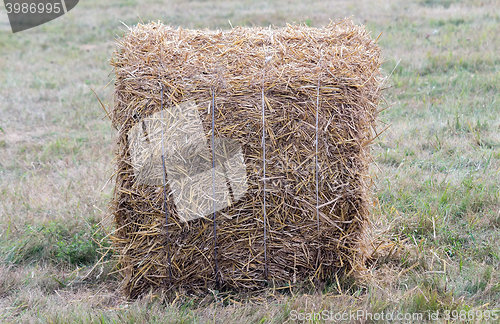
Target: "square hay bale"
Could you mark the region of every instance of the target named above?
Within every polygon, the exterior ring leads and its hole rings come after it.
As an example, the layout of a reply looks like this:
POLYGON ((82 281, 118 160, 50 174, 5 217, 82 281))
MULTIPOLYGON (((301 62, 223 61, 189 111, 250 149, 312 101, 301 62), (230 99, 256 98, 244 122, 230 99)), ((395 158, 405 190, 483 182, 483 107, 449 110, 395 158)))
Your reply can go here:
POLYGON ((115 104, 112 113, 112 125, 119 131, 116 158, 116 186, 111 207, 118 230, 112 235, 121 266, 124 292, 132 298, 152 288, 168 288, 202 291, 215 287, 248 290, 259 288, 272 281, 276 283, 297 283, 312 279, 324 282, 337 274, 344 274, 355 269, 361 234, 368 219, 370 143, 381 97, 380 48, 363 27, 344 20, 319 29, 295 24, 282 28, 236 28, 226 31, 173 29, 160 23, 140 24, 128 30, 118 42, 118 49, 110 60, 115 72, 115 104))

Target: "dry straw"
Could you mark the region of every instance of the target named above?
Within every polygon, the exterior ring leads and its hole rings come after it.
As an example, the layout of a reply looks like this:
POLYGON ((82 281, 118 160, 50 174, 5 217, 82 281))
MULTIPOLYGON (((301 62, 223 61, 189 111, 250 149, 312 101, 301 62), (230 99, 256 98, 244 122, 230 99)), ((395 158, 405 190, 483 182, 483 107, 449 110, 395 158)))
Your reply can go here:
POLYGON ((368 218, 370 144, 380 98, 380 48, 363 27, 354 25, 349 19, 321 28, 293 24, 283 28, 236 28, 226 31, 176 29, 159 23, 141 24, 129 29, 121 39, 111 61, 115 71, 115 104, 112 114, 112 123, 118 130, 116 185, 112 208, 117 228, 113 238, 121 266, 124 290, 128 296, 135 297, 152 288, 171 288, 202 292, 216 287, 249 290, 262 287, 272 281, 276 284, 292 284, 308 280, 324 281, 355 269, 362 232, 368 218), (155 184, 138 184, 131 159, 128 134, 134 125, 167 107, 178 106, 187 102, 196 104, 208 146, 213 150, 213 138, 235 140, 241 146, 246 167, 248 189, 243 197, 230 206, 199 219, 183 222, 179 216, 169 185, 155 184))

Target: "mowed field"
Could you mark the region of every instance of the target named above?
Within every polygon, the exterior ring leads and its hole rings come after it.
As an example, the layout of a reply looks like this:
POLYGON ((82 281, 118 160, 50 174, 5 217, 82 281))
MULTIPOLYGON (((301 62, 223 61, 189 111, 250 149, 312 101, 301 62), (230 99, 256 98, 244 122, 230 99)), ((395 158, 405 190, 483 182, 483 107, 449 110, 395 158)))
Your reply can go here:
MULTIPOLYGON (((427 321, 428 314, 440 312, 438 322, 446 322, 446 312, 479 316, 500 308, 500 4, 498 0, 332 1, 185 1, 85 0, 66 15, 47 24, 12 35, 5 10, 0 10, 0 322, 41 323, 271 323, 294 322, 297 313, 331 312, 422 313, 427 321), (380 130, 390 127, 376 139, 373 149, 374 163, 372 167, 374 200, 370 235, 375 257, 363 279, 343 278, 321 289, 302 288, 286 292, 269 290, 250 298, 235 294, 212 294, 200 299, 181 295, 167 303, 159 294, 151 293, 139 300, 129 302, 119 294, 119 280, 107 233, 114 229, 106 210, 111 197, 115 133, 91 88, 111 110, 113 85, 109 60, 115 47, 114 38, 121 36, 127 25, 156 20, 184 28, 228 29, 232 26, 281 26, 295 21, 319 28, 333 19, 351 17, 378 37, 384 58, 383 73, 390 76, 385 92, 386 102, 380 104, 380 130)), ((373 322, 362 318, 355 322, 373 322)), ((316 318, 315 323, 329 321, 316 318)))

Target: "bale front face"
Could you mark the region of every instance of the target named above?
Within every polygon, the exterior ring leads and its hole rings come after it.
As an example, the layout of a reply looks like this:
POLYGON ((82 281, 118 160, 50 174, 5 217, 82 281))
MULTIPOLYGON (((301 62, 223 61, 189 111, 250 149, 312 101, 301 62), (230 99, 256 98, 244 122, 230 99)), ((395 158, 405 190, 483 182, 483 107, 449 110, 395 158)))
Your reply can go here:
POLYGON ((370 136, 380 98, 379 48, 363 28, 346 21, 320 29, 293 25, 282 29, 254 28, 237 28, 227 31, 200 31, 176 29, 155 23, 133 27, 119 42, 119 48, 111 61, 116 73, 113 125, 119 130, 116 183, 113 210, 117 228, 114 240, 120 259, 126 294, 133 297, 152 287, 172 287, 199 290, 220 286, 239 289, 261 288, 267 281, 294 283, 312 278, 326 280, 339 271, 349 271, 355 258, 359 235, 368 216, 367 187, 370 136), (168 141, 165 136, 168 130, 166 117, 158 117, 160 112, 179 111, 188 116, 187 110, 194 108, 190 123, 199 135, 182 142, 178 134, 168 141), (180 147, 182 167, 169 160, 164 168, 161 157, 169 156, 169 148, 180 147), (228 149, 216 143, 232 143, 233 155, 219 158, 228 149), (196 161, 183 159, 194 149, 196 161), (154 117, 162 126, 154 127, 138 125, 154 125, 154 117), (201 163, 209 166, 197 169, 190 167, 201 163), (168 199, 164 205, 164 180, 168 199))

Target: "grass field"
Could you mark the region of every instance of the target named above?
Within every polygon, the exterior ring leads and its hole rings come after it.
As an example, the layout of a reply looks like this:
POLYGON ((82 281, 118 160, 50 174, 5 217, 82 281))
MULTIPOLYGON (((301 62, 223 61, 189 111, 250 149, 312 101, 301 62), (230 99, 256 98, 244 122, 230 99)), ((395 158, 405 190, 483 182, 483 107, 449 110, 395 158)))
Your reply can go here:
MULTIPOLYGON (((500 322, 500 53, 500 5, 497 0, 485 0, 345 1, 201 1, 108 1, 86 0, 61 18, 27 31, 12 34, 5 11, 0 13, 0 323, 157 323, 170 322, 193 323, 270 323, 293 322, 298 312, 305 316, 315 311, 422 313, 425 321, 431 313, 440 312, 439 322, 446 322, 445 311, 486 316, 487 311, 499 310, 498 318, 483 322, 500 322), (185 28, 228 28, 232 25, 283 25, 289 22, 303 22, 317 27, 346 16, 363 25, 376 37, 382 32, 379 43, 383 50, 385 75, 392 73, 385 96, 390 107, 380 114, 380 129, 390 126, 376 141, 373 150, 374 198, 372 240, 386 244, 372 265, 367 281, 341 280, 319 291, 302 290, 291 293, 265 292, 258 298, 246 300, 241 296, 211 295, 202 300, 179 298, 170 303, 161 303, 161 297, 153 294, 136 301, 126 301, 119 293, 114 258, 101 254, 109 245, 105 232, 112 230, 112 220, 104 217, 112 192, 111 174, 115 133, 91 89, 112 106, 112 85, 105 87, 112 78, 108 61, 114 49, 114 37, 122 35, 123 25, 158 19, 185 28)), ((377 322, 368 318, 355 322, 377 322)), ((329 322, 321 319, 310 322, 329 322)))

